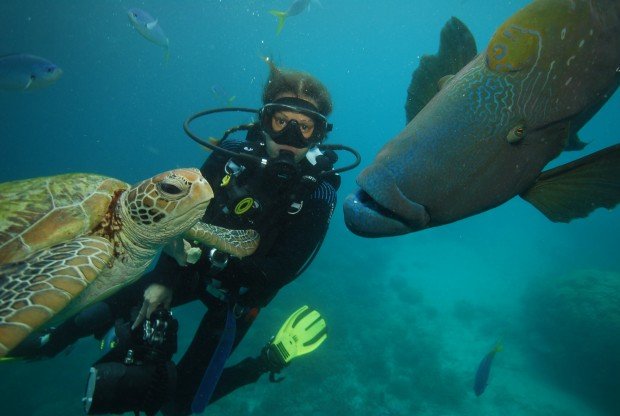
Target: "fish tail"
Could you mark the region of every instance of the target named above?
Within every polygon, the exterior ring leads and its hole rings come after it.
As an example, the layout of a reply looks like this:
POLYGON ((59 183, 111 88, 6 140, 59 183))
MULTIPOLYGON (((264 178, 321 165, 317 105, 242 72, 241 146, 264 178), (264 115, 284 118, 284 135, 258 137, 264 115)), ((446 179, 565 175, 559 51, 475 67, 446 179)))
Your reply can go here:
POLYGON ((286 12, 282 11, 275 10, 271 10, 270 13, 278 18, 278 25, 276 31, 276 35, 279 35, 283 28, 287 17, 288 16, 286 12))
POLYGON ((166 47, 164 53, 164 62, 166 65, 169 61, 170 57, 170 52, 169 47, 166 47))

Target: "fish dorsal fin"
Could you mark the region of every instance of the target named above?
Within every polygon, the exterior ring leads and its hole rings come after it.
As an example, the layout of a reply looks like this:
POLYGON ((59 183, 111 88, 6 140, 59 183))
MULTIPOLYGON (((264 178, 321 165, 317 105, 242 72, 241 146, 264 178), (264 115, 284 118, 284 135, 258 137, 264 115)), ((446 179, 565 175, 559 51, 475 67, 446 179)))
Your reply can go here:
POLYGON ((432 98, 439 90, 439 82, 448 75, 455 74, 475 57, 477 49, 473 36, 463 22, 453 16, 444 26, 441 32, 439 50, 436 55, 424 55, 420 60, 418 68, 413 72, 411 82, 408 88, 405 107, 407 124, 411 121, 415 116, 432 98))
POLYGON ((567 223, 574 219, 587 217, 591 212, 598 208, 613 209, 620 201, 620 143, 569 163, 544 172, 537 178, 533 186, 520 195, 520 196, 533 205, 553 222, 563 222, 567 223))
POLYGON ((450 74, 450 75, 443 76, 443 77, 439 79, 438 84, 438 88, 439 90, 443 89, 448 82, 452 79, 454 78, 454 74, 450 74))
POLYGON ((146 24, 147 29, 152 30, 158 23, 158 19, 155 20, 146 24))

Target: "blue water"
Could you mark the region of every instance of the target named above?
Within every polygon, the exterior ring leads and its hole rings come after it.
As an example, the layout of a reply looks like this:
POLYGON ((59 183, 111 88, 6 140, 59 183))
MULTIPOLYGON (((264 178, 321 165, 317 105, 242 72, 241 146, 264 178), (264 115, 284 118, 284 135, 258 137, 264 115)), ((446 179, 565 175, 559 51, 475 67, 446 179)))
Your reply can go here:
MULTIPOLYGON (((323 250, 305 274, 283 290, 264 311, 230 362, 256 354, 285 318, 301 304, 311 304, 325 315, 330 331, 328 341, 314 353, 298 360, 285 370, 286 381, 274 385, 263 379, 234 393, 207 409, 205 414, 255 415, 316 414, 397 415, 607 415, 620 414, 619 383, 592 366, 578 366, 571 359, 588 344, 590 356, 608 357, 612 369, 619 369, 620 313, 613 315, 620 303, 619 211, 600 211, 567 225, 552 223, 525 202, 517 198, 493 210, 450 225, 400 237, 367 240, 353 235, 345 228, 340 203, 353 188, 357 170, 344 174, 337 207, 323 250), (557 326, 575 330, 572 339, 547 337, 539 324, 547 307, 552 308, 567 289, 547 283, 586 270, 597 276, 611 273, 606 290, 586 299, 598 313, 590 322, 556 315, 557 326), (495 359, 487 392, 476 399, 471 387, 478 362, 500 338, 505 348, 495 359), (587 336, 609 335, 606 339, 587 339, 579 335, 594 322, 602 329, 587 336)), ((287 8, 291 1, 37 1, 25 0, 0 2, 0 54, 26 52, 49 58, 65 72, 54 86, 26 93, 0 92, 0 181, 68 172, 95 172, 134 182, 173 167, 199 166, 208 154, 184 135, 181 122, 195 111, 224 104, 211 91, 216 84, 235 97, 234 105, 257 107, 268 71, 260 56, 271 56, 279 66, 306 70, 321 79, 331 91, 335 106, 330 142, 357 147, 366 166, 380 147, 404 127, 406 88, 422 54, 436 53, 440 28, 453 15, 467 23, 481 50, 501 22, 528 2, 515 1, 449 0, 430 2, 404 0, 366 1, 328 1, 288 20, 280 36, 275 35, 276 19, 267 11, 287 8), (131 27, 125 13, 130 7, 142 7, 157 19, 170 39, 170 59, 165 62, 163 49, 145 40, 131 27)), ((80 401, 90 364, 98 357, 95 340, 85 338, 68 353, 48 361, 0 365, 0 414, 5 415, 67 415, 81 412, 80 401)), ((617 93, 579 134, 589 144, 584 152, 565 154, 551 163, 551 167, 618 142, 620 97, 617 93)), ((199 303, 175 311, 181 322, 180 346, 187 345, 204 309, 199 303)), ((200 125, 205 135, 220 135, 228 125, 249 121, 243 116, 200 125)))

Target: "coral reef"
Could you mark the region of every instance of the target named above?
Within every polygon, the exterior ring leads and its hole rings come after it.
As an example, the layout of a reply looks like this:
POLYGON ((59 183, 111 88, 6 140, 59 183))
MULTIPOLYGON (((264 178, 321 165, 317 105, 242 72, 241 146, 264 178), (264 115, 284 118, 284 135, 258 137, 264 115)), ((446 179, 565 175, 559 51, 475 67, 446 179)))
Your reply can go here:
POLYGON ((532 351, 540 364, 539 368, 559 384, 570 391, 583 396, 612 414, 620 414, 620 401, 617 376, 620 372, 620 293, 620 273, 595 270, 580 270, 561 277, 536 282, 524 296, 524 328, 530 331, 532 351))

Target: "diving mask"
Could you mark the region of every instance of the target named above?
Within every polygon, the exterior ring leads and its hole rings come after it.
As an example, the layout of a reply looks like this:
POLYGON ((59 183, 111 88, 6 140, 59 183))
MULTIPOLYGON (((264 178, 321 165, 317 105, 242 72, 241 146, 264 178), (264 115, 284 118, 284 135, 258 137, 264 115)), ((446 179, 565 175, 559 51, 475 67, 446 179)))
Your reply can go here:
POLYGON ((260 123, 262 130, 270 136, 277 144, 286 145, 297 148, 306 148, 321 142, 332 128, 332 124, 328 123, 326 117, 318 112, 318 109, 311 103, 302 99, 294 97, 283 97, 265 105, 259 112, 260 123), (309 121, 300 120, 287 117, 286 112, 298 113, 310 119, 309 121))

